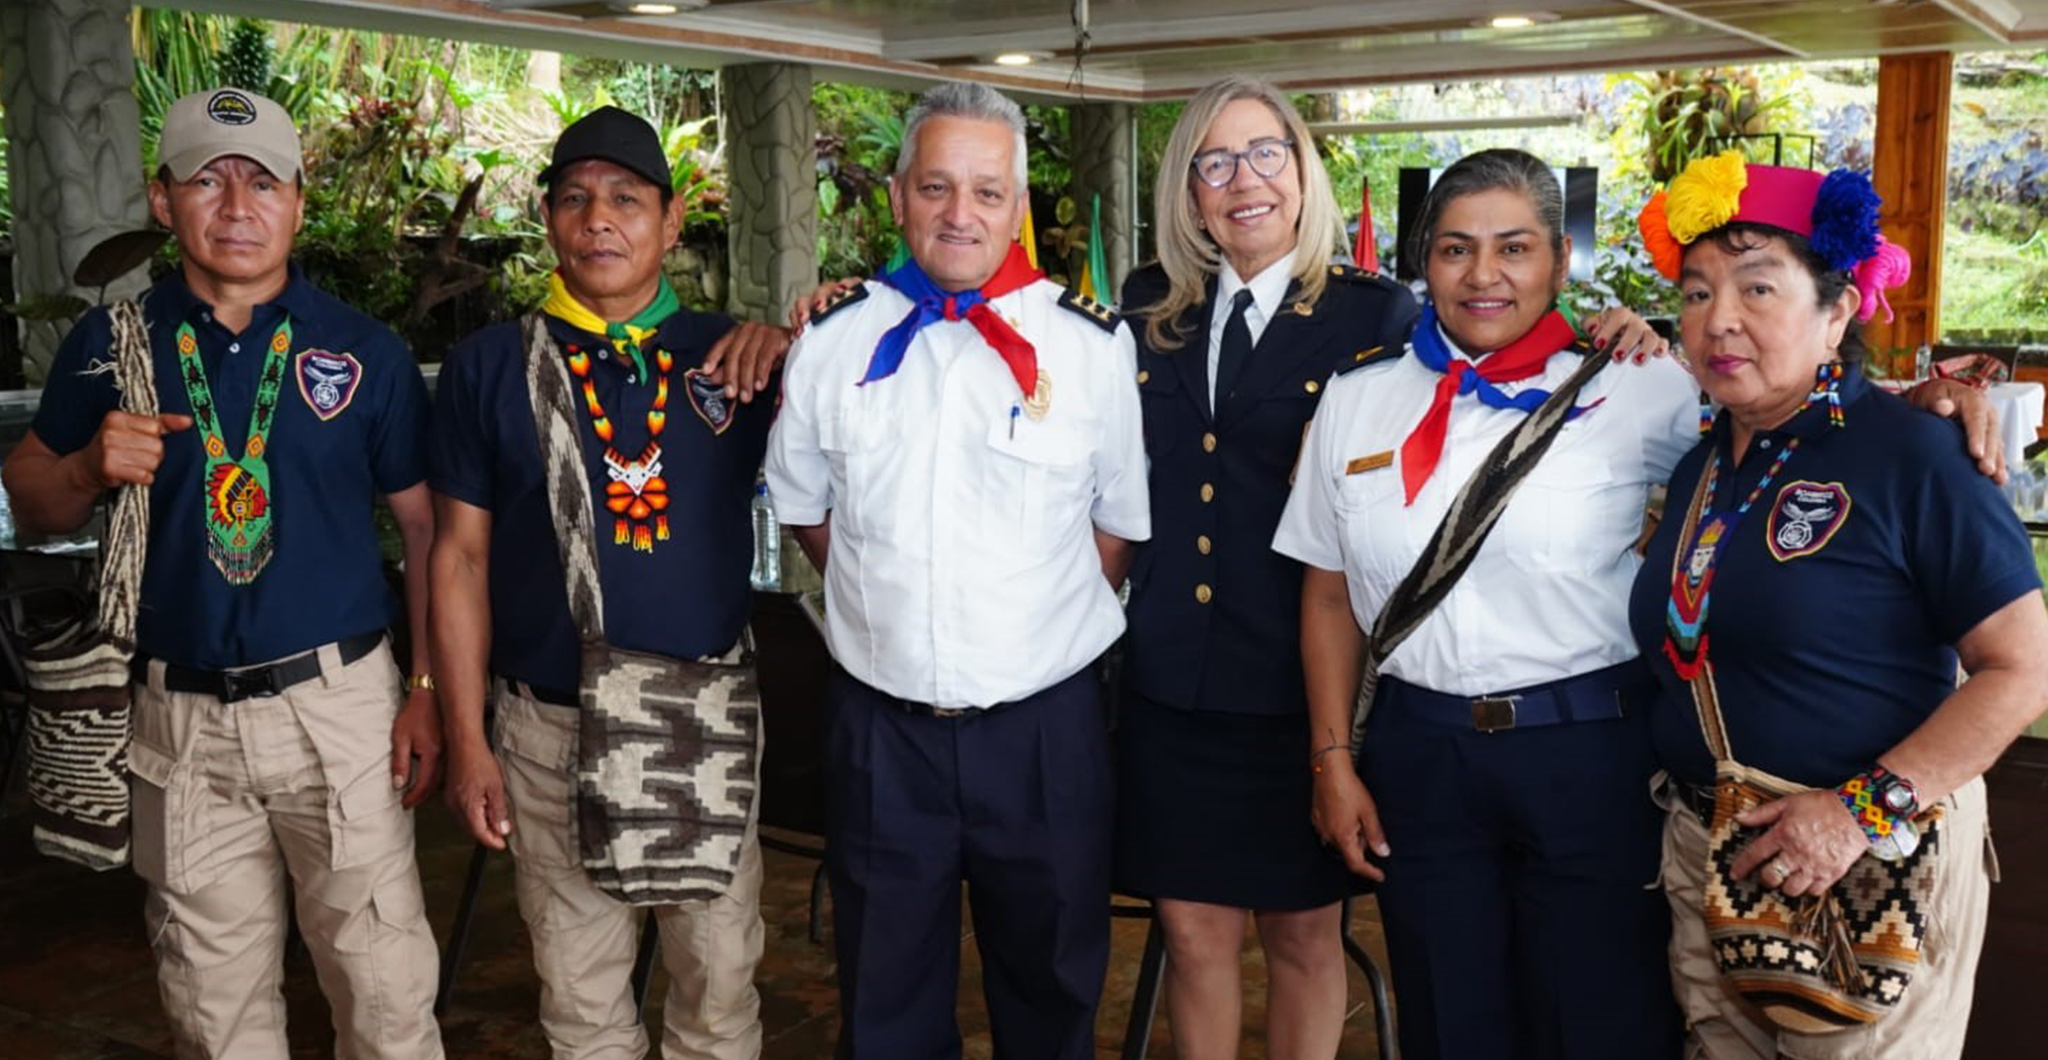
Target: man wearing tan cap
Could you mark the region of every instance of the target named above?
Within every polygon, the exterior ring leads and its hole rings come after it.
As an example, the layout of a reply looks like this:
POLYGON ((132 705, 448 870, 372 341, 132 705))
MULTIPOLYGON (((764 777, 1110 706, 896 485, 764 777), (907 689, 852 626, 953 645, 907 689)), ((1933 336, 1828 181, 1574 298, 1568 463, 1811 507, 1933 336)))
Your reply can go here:
POLYGON ((134 868, 149 883, 146 922, 179 1057, 280 1060, 288 1054, 280 982, 289 897, 334 1016, 337 1056, 351 1060, 437 1060, 443 1053, 432 1012, 437 952, 423 910, 409 809, 436 786, 440 756, 439 722, 423 636, 415 637, 407 680, 384 637, 398 603, 385 581, 372 505, 385 497, 403 538, 407 613, 413 630, 425 629, 427 556, 434 530, 421 441, 427 404, 419 367, 394 333, 309 284, 288 258, 303 215, 299 137, 277 103, 235 88, 184 96, 166 114, 149 204, 179 245, 180 266, 140 298, 162 415, 142 418, 117 411, 110 312, 94 309, 70 332, 54 363, 32 431, 4 463, 4 481, 20 524, 46 533, 77 529, 111 486, 154 483, 137 633, 132 770, 134 868))

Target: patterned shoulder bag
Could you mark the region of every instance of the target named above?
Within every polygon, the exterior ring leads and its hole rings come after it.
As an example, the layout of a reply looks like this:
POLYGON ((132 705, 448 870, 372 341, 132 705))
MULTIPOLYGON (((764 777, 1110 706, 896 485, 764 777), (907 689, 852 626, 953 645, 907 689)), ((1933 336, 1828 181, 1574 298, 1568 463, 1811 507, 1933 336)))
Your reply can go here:
MULTIPOLYGON (((1865 853, 1824 895, 1789 898, 1759 884, 1757 872, 1736 880, 1730 870, 1743 851, 1764 830, 1738 825, 1735 817, 1766 802, 1813 789, 1736 762, 1729 746, 1710 662, 1704 646, 1690 686, 1705 741, 1716 762, 1716 787, 1708 840, 1702 914, 1724 988, 1757 1008, 1776 1026, 1797 1033, 1826 1033, 1876 1021, 1894 1009, 1910 985, 1927 929, 1927 911, 1943 838, 1941 806, 1930 807, 1914 818, 1921 839, 1916 850, 1900 860, 1886 861, 1865 853)), ((1700 475, 1674 549, 1672 576, 1677 579, 1708 502, 1708 474, 1700 475)))
POLYGON ((761 731, 760 698, 749 633, 726 656, 689 661, 614 647, 605 638, 592 500, 564 357, 547 330, 541 313, 523 318, 526 376, 552 516, 567 583, 570 612, 582 642, 575 816, 584 871, 601 890, 628 904, 653 905, 720 897, 731 888, 756 802, 761 731))
MULTIPOLYGON (((123 866, 129 861, 129 798, 127 752, 131 731, 130 667, 135 649, 135 627, 149 524, 149 486, 136 483, 116 489, 100 547, 97 611, 65 623, 28 644, 24 659, 28 688, 28 786, 32 804, 33 843, 42 853, 102 871, 123 866)), ((112 306, 113 372, 122 411, 144 416, 159 414, 147 331, 140 305, 131 298, 112 306)))

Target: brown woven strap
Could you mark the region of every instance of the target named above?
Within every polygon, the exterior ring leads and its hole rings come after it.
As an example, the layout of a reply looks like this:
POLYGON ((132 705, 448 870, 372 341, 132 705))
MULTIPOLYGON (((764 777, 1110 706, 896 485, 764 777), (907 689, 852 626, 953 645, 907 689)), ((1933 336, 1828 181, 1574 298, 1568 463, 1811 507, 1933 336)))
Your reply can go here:
POLYGON ((584 644, 603 641, 603 600, 594 535, 592 503, 566 364, 540 313, 532 313, 523 318, 526 378, 549 502, 566 579, 570 613, 584 644))
MULTIPOLYGON (((1697 715, 1707 747, 1716 762, 1733 760, 1726 734, 1725 723, 1718 704, 1718 696, 1711 663, 1704 655, 1705 646, 1703 641, 1700 667, 1689 684, 1697 715)), ((1703 470, 1697 481, 1673 546, 1673 559, 1670 576, 1674 585, 1687 563, 1686 544, 1696 535, 1707 505, 1711 502, 1707 489, 1709 476, 1703 470)))

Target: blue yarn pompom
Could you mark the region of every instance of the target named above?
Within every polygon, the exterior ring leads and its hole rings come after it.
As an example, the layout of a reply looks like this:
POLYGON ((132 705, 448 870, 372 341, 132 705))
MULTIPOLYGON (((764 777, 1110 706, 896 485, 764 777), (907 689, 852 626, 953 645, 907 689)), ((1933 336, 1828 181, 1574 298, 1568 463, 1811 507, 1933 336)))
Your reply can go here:
POLYGON ((1877 250, 1881 201, 1867 177, 1853 170, 1837 169, 1827 174, 1818 190, 1812 214, 1813 229, 1809 242, 1815 253, 1835 269, 1847 271, 1871 257, 1877 250))

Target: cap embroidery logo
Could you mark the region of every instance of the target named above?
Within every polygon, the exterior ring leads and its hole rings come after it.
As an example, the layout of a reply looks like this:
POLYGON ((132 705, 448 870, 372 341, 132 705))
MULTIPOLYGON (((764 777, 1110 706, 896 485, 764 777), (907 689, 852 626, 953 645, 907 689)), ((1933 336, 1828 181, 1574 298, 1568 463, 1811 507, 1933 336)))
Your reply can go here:
POLYGON ((361 381, 363 373, 361 363, 350 353, 337 354, 317 349, 308 349, 298 354, 295 361, 295 373, 302 398, 322 421, 332 420, 349 405, 361 381))
POLYGON ((214 94, 207 103, 206 114, 214 121, 222 124, 239 126, 253 123, 257 117, 256 105, 248 96, 235 90, 222 90, 214 94))
POLYGON ((1819 483, 1801 480, 1788 483, 1779 491, 1767 525, 1767 543, 1772 556, 1781 562, 1813 554, 1825 547, 1844 523, 1853 501, 1842 483, 1819 483))

